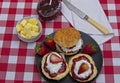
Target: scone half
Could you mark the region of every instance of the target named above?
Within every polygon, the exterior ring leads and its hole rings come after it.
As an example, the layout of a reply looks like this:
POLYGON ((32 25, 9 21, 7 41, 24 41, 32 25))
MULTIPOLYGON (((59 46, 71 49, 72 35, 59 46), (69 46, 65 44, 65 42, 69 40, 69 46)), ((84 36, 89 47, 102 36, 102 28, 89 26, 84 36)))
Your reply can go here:
POLYGON ((69 72, 71 77, 75 80, 81 82, 88 82, 92 80, 96 77, 97 73, 97 69, 93 60, 91 56, 87 54, 78 54, 74 56, 69 59, 69 63, 68 64, 70 71, 71 72, 69 72))
POLYGON ((68 74, 69 70, 68 66, 66 62, 63 54, 59 54, 56 52, 52 52, 50 53, 49 53, 43 56, 41 64, 42 66, 41 65, 42 71, 42 73, 49 79, 56 80, 60 80, 66 76, 68 74))

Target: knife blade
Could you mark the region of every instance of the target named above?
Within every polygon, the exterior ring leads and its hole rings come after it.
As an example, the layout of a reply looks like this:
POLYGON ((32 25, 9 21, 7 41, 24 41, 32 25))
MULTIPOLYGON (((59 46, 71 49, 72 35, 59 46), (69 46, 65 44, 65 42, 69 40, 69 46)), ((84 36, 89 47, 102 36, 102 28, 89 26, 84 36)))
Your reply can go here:
POLYGON ((91 18, 79 9, 73 5, 67 0, 62 0, 65 5, 72 11, 81 18, 85 20, 91 24, 104 34, 109 34, 109 30, 102 25, 97 22, 91 18))

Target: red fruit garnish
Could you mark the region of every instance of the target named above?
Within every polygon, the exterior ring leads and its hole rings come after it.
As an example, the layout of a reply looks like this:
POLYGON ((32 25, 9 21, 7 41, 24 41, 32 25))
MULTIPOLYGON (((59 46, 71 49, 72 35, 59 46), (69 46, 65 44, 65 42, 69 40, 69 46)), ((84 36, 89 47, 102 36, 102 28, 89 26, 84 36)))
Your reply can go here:
POLYGON ((79 69, 78 74, 80 74, 88 70, 89 68, 87 64, 86 63, 82 63, 79 69))
POLYGON ((46 45, 52 50, 55 50, 56 49, 54 39, 53 41, 53 36, 52 35, 48 35, 46 38, 46 42, 45 40, 46 45))
POLYGON ((88 44, 83 48, 82 53, 90 54, 94 54, 96 51, 97 47, 96 46, 91 44, 88 44))
POLYGON ((58 63, 63 61, 63 58, 60 57, 55 54, 52 54, 50 57, 50 62, 54 63, 58 63))
POLYGON ((40 55, 44 55, 50 52, 50 51, 45 45, 41 44, 36 44, 36 48, 35 49, 36 53, 40 55))

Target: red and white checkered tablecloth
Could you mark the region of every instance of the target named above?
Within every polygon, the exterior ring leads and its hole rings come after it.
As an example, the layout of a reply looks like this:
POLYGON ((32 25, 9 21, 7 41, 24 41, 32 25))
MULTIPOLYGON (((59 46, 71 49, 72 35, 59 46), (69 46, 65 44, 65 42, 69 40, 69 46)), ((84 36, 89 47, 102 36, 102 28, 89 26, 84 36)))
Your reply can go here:
MULTIPOLYGON (((18 21, 25 16, 33 16, 38 17, 36 11, 37 4, 39 0, 0 0, 0 83, 46 83, 44 79, 42 78, 38 72, 37 67, 35 61, 35 56, 34 49, 36 42, 33 43, 25 43, 19 40, 16 34, 15 27, 15 26, 17 22, 18 21)), ((105 43, 101 46, 103 55, 103 67, 101 72, 97 78, 94 82, 95 83, 120 83, 120 0, 100 0, 100 2, 109 21, 112 27, 115 34, 113 38, 105 43)), ((57 18, 51 21, 47 22, 42 22, 43 28, 43 34, 42 36, 37 42, 41 42, 44 38, 47 35, 53 32, 62 27, 67 27, 71 26, 62 14, 62 12, 57 18)))

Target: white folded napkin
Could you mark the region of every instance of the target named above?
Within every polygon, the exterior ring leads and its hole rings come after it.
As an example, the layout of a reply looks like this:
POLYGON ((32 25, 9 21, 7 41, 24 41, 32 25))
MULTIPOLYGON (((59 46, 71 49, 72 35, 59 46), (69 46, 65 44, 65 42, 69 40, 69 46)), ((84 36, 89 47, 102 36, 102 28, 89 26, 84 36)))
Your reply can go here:
POLYGON ((99 0, 67 0, 70 2, 79 9, 81 10, 90 17, 94 19, 96 21, 104 26, 109 30, 110 34, 106 35, 105 35, 102 33, 97 29, 86 21, 77 16, 75 13, 68 9, 66 5, 62 2, 62 10, 61 10, 63 14, 66 18, 72 25, 72 26, 78 30, 82 31, 83 32, 88 33, 92 38, 93 36, 93 40, 94 38, 98 44, 102 44, 113 37, 114 34, 112 28, 109 23, 103 10, 99 2, 99 0))

